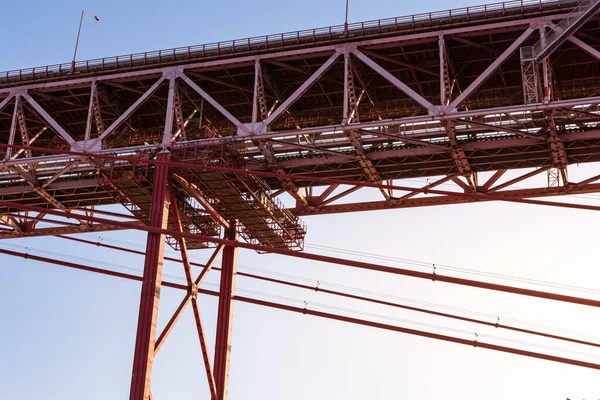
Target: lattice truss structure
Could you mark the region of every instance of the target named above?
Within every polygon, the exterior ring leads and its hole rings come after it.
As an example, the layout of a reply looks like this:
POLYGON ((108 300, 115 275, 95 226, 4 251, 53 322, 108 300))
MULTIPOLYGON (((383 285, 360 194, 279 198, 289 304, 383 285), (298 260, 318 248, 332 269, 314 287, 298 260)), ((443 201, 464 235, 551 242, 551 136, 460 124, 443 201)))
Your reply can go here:
MULTIPOLYGON (((143 227, 149 234, 143 287, 159 287, 163 242, 187 255, 187 250, 216 246, 232 272, 237 242, 256 250, 286 254, 302 249, 306 228, 300 216, 497 200, 587 208, 595 207, 535 200, 540 197, 600 192, 600 174, 578 182, 568 180, 568 165, 600 161, 600 24, 595 7, 577 11, 587 13, 541 60, 527 63, 519 49, 556 35, 552 28, 572 12, 578 1, 520 1, 351 25, 346 33, 339 27, 77 63, 0 73, 0 238, 58 235, 143 227), (548 184, 522 187, 538 174, 548 175, 548 184), (427 177, 431 182, 420 188, 402 181, 427 177), (122 204, 130 213, 116 213, 100 206, 122 204), (370 191, 370 201, 353 201, 358 191, 370 191), (280 197, 294 200, 293 208, 286 207, 280 197), (441 191, 440 184, 454 185, 441 191)), ((132 399, 146 399, 149 393, 149 376, 154 350, 157 294, 144 288, 140 324, 148 329, 138 332, 132 399)), ((221 290, 230 292, 219 303, 221 337, 217 342, 214 372, 205 358, 213 398, 226 396, 230 310, 233 282, 225 273, 221 290)), ((194 299, 205 272, 194 282, 189 273, 185 304, 194 299)))

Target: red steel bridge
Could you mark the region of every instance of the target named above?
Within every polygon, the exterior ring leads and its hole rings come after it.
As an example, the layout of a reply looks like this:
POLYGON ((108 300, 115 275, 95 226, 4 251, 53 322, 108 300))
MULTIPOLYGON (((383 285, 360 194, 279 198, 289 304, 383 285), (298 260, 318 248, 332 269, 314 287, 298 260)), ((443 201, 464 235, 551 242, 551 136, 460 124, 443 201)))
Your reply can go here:
MULTIPOLYGON (((48 235, 86 242, 66 235, 134 228, 148 233, 143 276, 136 276, 0 249, 1 253, 142 281, 142 285, 130 400, 149 399, 153 358, 188 304, 193 308, 212 399, 226 399, 234 300, 470 345, 473 341, 281 305, 234 294, 238 247, 455 284, 599 307, 599 301, 312 254, 302 251, 307 228, 301 216, 487 201, 502 201, 596 210, 600 207, 550 200, 545 197, 600 192, 600 174, 578 181, 569 180, 568 165, 600 161, 600 1, 522 0, 201 45, 5 72, 0 72, 0 238, 21 238, 48 235), (215 349, 208 348, 197 302, 198 292, 219 297, 215 349), (161 286, 179 289, 186 293, 178 309, 161 334, 156 328, 161 286), (184 285, 161 280, 165 243, 180 252, 188 283, 184 285), (188 250, 216 248, 198 277, 193 277, 188 250), (218 257, 222 260, 220 290, 213 292, 198 288, 218 257), (420 188, 402 180, 426 176, 431 182, 420 188), (375 194, 370 201, 352 201, 357 190, 375 194), (547 177, 542 186, 527 183, 536 175, 547 177), (113 205, 122 205, 128 212, 115 212, 113 205)), ((479 347, 598 369, 600 365, 475 341, 479 347)))

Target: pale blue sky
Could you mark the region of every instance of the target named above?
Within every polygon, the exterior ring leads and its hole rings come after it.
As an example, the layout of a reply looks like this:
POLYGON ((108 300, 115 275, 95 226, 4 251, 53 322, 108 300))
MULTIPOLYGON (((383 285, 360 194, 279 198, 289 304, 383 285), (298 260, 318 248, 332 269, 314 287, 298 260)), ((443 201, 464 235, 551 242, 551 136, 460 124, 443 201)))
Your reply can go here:
MULTIPOLYGON (((595 398, 600 397, 597 371, 450 344, 238 303, 235 307, 230 399, 349 399, 473 400, 595 398)), ((81 400, 127 399, 130 379, 140 284, 0 255, 0 400, 81 400)), ((593 212, 512 204, 490 203, 305 218, 309 228, 307 243, 337 247, 598 289, 597 232, 600 216, 593 212)), ((86 18, 80 45, 79 60, 343 23, 344 1, 169 2, 111 1, 0 2, 0 71, 70 61, 82 7, 102 17, 100 23, 86 18)), ((258 268, 423 301, 586 332, 600 338, 598 310, 575 306, 362 271, 341 267, 240 251, 240 271, 258 268)), ((155 360, 153 391, 156 399, 209 398, 192 316, 188 309, 155 360)), ((386 320, 381 321, 472 339, 474 332, 582 351, 587 349, 513 335, 502 331, 426 317, 413 313, 357 303, 238 278, 238 287, 311 302, 309 307, 332 312, 345 312, 319 307, 316 303, 364 311, 422 323, 430 323, 467 332, 456 332, 386 320)), ((83 264, 98 265, 115 264, 139 272, 142 266, 142 258, 49 238, 0 242, 0 247, 23 251, 22 246, 84 258, 83 264)), ((351 3, 350 20, 355 21, 472 5, 464 0, 416 2, 375 0, 351 3)), ((202 313, 212 347, 214 332, 216 299, 201 298, 202 313)), ((159 324, 163 326, 183 294, 164 289, 159 324)), ((92 239, 144 243, 144 234, 120 232, 87 236, 92 239)), ((570 168, 572 180, 589 175, 599 168, 595 165, 570 168)), ((181 275, 181 267, 167 263, 167 280, 181 275)), ((550 352, 520 344, 495 341, 500 344, 550 352)), ((600 352, 590 352, 587 359, 599 363, 600 352)), ((589 197, 577 200, 600 204, 600 197, 589 197)), ((210 253, 199 250, 193 256, 204 260, 210 253)), ((207 288, 218 281, 218 275, 209 275, 207 288)), ((269 300, 298 304, 285 299, 269 300)), ((307 251, 320 251, 307 245, 307 251)))

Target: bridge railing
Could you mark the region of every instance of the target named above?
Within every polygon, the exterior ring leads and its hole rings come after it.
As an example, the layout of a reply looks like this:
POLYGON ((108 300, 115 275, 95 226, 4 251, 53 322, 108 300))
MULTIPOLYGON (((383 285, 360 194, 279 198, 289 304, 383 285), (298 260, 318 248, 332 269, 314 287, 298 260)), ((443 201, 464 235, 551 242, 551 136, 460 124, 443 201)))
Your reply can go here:
POLYGON ((330 40, 396 31, 408 31, 417 29, 430 28, 446 24, 475 21, 489 18, 520 14, 531 12, 558 9, 571 9, 583 0, 513 0, 510 1, 397 17, 348 24, 348 26, 340 25, 262 36, 147 52, 102 58, 16 70, 0 72, 0 84, 76 75, 119 69, 131 68, 218 56, 235 54, 298 45, 316 43, 330 40))

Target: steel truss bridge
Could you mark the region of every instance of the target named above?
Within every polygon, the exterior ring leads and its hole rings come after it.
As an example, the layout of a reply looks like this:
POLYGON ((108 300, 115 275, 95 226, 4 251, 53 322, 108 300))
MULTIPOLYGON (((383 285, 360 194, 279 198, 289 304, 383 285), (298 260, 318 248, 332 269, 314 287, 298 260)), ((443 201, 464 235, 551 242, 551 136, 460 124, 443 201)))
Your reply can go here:
POLYGON ((188 303, 193 308, 212 399, 226 399, 234 300, 523 355, 598 369, 600 365, 517 349, 312 311, 234 295, 238 247, 378 271, 598 307, 599 301, 312 254, 302 251, 307 228, 301 216, 487 201, 503 201, 598 210, 596 206, 551 201, 543 197, 600 192, 600 174, 575 182, 568 178, 569 165, 600 161, 600 22, 598 1, 556 0, 523 0, 181 48, 0 73, 0 238, 21 238, 48 235, 85 242, 68 234, 133 229, 148 232, 143 277, 0 249, 1 253, 142 281, 142 286, 130 400, 151 399, 150 383, 153 359, 188 303), (216 347, 208 350, 197 300, 198 292, 219 297, 216 347), (180 306, 160 335, 156 327, 161 285, 185 292, 180 306), (187 285, 161 281, 165 243, 181 252, 187 285), (192 275, 189 249, 216 248, 198 278, 192 275), (218 293, 198 288, 218 257, 222 257, 221 282, 218 293), (369 190, 373 200, 356 202, 352 193, 369 190), (431 179, 421 188, 402 182, 415 177, 431 179), (542 186, 528 184, 537 175, 547 176, 542 186), (108 205, 123 205, 129 212, 117 213, 108 205))

